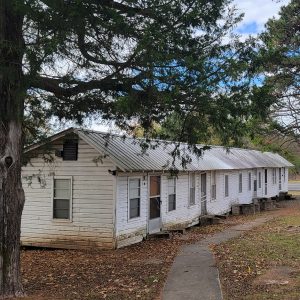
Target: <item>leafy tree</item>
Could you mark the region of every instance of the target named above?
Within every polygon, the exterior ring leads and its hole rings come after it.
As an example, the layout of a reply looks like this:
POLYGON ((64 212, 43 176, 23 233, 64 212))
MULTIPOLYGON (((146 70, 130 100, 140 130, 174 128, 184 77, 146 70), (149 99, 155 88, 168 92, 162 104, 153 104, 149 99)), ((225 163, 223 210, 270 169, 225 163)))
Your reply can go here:
MULTIPOLYGON (((203 132, 209 127, 217 127, 225 143, 232 136, 240 135, 239 126, 255 112, 263 110, 264 102, 257 106, 243 95, 248 89, 250 81, 247 77, 248 52, 237 42, 226 43, 232 29, 240 19, 229 7, 230 0, 207 1, 203 0, 126 0, 122 1, 106 0, 1 0, 0 5, 0 289, 0 296, 23 295, 19 266, 20 226, 24 197, 21 181, 21 163, 26 123, 35 112, 45 119, 55 116, 62 120, 76 120, 80 123, 90 114, 98 114, 104 119, 115 120, 116 124, 126 129, 131 127, 132 121, 137 122, 147 129, 154 122, 159 123, 174 111, 192 118, 195 122, 190 122, 190 133, 194 132, 193 127, 200 127, 203 132)), ((192 136, 187 141, 194 143, 192 136)))
POLYGON ((266 26, 266 30, 260 37, 262 42, 259 46, 258 58, 256 62, 260 66, 260 70, 264 74, 265 78, 263 88, 269 90, 268 94, 272 97, 274 102, 270 111, 270 128, 273 134, 277 134, 291 137, 298 142, 300 141, 300 76, 300 2, 296 0, 292 0, 288 5, 281 8, 279 19, 270 19, 266 26))

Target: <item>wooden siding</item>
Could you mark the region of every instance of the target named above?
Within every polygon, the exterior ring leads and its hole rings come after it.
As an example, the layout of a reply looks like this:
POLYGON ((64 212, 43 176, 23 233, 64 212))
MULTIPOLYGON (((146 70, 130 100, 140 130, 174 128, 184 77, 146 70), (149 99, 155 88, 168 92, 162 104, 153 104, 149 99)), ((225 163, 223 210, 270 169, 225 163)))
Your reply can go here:
MULTIPOLYGON (((53 163, 46 163, 41 154, 37 158, 32 158, 29 164, 22 169, 23 185, 26 197, 26 200, 22 218, 22 227, 21 240, 23 245, 27 245, 68 248, 78 248, 95 247, 110 248, 114 247, 114 185, 115 177, 108 173, 109 169, 114 170, 115 166, 108 158, 104 158, 96 164, 93 160, 101 154, 83 141, 79 140, 77 161, 64 161, 60 158, 56 157, 53 163), (54 220, 52 217, 52 190, 53 176, 71 176, 73 181, 72 217, 72 221, 66 220, 54 220), (35 174, 39 174, 42 182, 38 181, 37 177, 33 177, 31 186, 27 177, 35 174)), ((62 149, 62 141, 57 141, 53 148, 62 149)))
MULTIPOLYGON (((272 184, 272 168, 268 168, 268 192, 265 196, 264 189, 264 168, 227 171, 216 171, 216 199, 211 199, 211 183, 212 185, 211 171, 206 172, 207 176, 207 214, 223 214, 231 211, 232 204, 248 204, 252 203, 254 198, 273 197, 279 194, 278 167, 277 170, 277 180, 276 184, 272 184), (225 175, 229 175, 229 195, 225 198, 225 175), (242 173, 242 193, 239 192, 239 174, 242 173), (258 180, 259 172, 261 172, 262 187, 259 188, 258 180), (254 180, 257 179, 257 191, 254 193, 254 180), (251 172, 251 188, 249 191, 249 176, 251 172), (255 177, 255 170, 257 175, 255 177)), ((149 209, 148 190, 148 176, 154 174, 140 173, 121 173, 117 178, 117 193, 116 197, 117 201, 117 209, 116 214, 117 218, 116 231, 116 238, 118 247, 125 246, 142 240, 147 234, 149 209), (130 220, 128 216, 128 178, 140 178, 141 182, 141 212, 140 217, 130 220)), ((195 205, 189 206, 189 178, 188 173, 180 173, 176 181, 176 210, 168 212, 168 175, 161 173, 161 211, 162 229, 167 228, 185 226, 187 227, 198 222, 198 218, 201 214, 201 210, 200 187, 201 189, 200 173, 196 172, 195 205)), ((288 171, 286 167, 286 181, 282 181, 282 191, 287 190, 288 175, 288 171)))

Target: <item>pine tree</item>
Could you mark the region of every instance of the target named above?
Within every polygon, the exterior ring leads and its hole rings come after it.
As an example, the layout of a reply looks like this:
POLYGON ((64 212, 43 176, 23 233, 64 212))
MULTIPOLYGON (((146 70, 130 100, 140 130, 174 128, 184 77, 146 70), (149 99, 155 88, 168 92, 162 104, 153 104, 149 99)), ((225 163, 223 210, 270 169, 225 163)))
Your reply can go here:
MULTIPOLYGON (((224 131, 224 140, 238 134, 237 126, 251 115, 252 104, 248 97, 242 97, 248 88, 249 81, 245 72, 247 68, 247 53, 238 42, 234 43, 229 34, 240 19, 229 7, 230 1, 226 0, 207 1, 203 0, 126 0, 122 1, 106 0, 0 0, 0 296, 5 297, 23 295, 20 273, 20 223, 25 198, 21 182, 21 165, 26 121, 23 117, 29 102, 46 118, 57 117, 62 120, 75 120, 80 123, 87 117, 95 114, 104 119, 115 120, 116 124, 124 128, 130 128, 132 119, 148 129, 154 121, 159 123, 175 111, 200 118, 202 123, 201 131, 210 126, 215 126, 224 131)), ((200 122, 194 122, 192 126, 198 126, 200 122)))

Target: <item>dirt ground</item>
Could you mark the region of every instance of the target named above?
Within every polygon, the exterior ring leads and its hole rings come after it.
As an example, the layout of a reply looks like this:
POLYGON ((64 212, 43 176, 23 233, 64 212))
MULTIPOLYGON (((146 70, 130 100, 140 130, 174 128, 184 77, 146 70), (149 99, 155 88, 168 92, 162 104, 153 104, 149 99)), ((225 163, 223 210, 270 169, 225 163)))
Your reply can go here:
MULTIPOLYGON (((80 251, 68 250, 30 249, 23 249, 21 255, 23 283, 27 294, 26 300, 44 300, 77 299, 88 300, 107 299, 112 300, 135 299, 160 299, 161 292, 169 270, 172 263, 181 245, 193 243, 230 226, 243 223, 258 217, 256 216, 231 216, 222 224, 191 228, 185 235, 175 234, 169 239, 148 240, 141 243, 117 250, 80 251)), ((269 213, 278 215, 289 215, 293 212, 294 208, 283 208, 269 213)))
POLYGON ((165 281, 170 267, 181 245, 195 242, 235 224, 243 223, 254 218, 256 216, 238 216, 229 218, 222 224, 191 228, 185 235, 175 234, 169 239, 148 240, 141 243, 117 250, 88 251, 33 249, 24 249, 21 254, 23 282, 27 295, 27 299, 41 300, 76 299, 117 299, 159 299, 165 281))

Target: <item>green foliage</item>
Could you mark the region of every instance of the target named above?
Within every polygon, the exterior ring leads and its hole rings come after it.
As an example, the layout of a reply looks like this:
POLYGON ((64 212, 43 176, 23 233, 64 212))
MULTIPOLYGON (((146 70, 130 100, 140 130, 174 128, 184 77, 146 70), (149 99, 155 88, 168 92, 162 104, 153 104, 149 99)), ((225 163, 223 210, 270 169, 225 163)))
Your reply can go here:
POLYGON ((81 125, 88 116, 96 115, 105 120, 114 120, 118 126, 126 130, 132 130, 135 124, 142 126, 147 134, 154 124, 168 123, 173 114, 182 119, 183 128, 169 136, 192 143, 209 140, 216 134, 223 144, 241 144, 241 139, 246 129, 246 121, 256 115, 262 115, 270 103, 266 101, 258 106, 253 101, 252 92, 257 93, 253 87, 251 62, 253 41, 249 41, 247 45, 241 43, 232 35, 232 31, 241 18, 234 9, 230 9, 231 0, 219 0, 212 3, 203 0, 187 1, 146 0, 140 1, 127 0, 122 2, 110 0, 101 1, 95 0, 86 1, 70 0, 32 0, 20 1, 14 0, 18 8, 25 16, 23 27, 23 36, 25 43, 23 83, 30 95, 30 102, 38 104, 31 110, 40 116, 44 113, 45 118, 38 118, 43 122, 54 116, 61 120, 75 120, 81 125))
POLYGON ((299 140, 300 134, 299 130, 300 98, 300 2, 297 0, 292 0, 289 4, 281 9, 279 19, 270 19, 266 26, 266 30, 261 36, 261 43, 259 45, 259 51, 255 61, 259 69, 265 76, 265 81, 262 88, 269 90, 268 95, 273 98, 273 106, 271 110, 271 115, 273 122, 277 122, 277 130, 285 135, 293 136, 294 140, 299 140))

